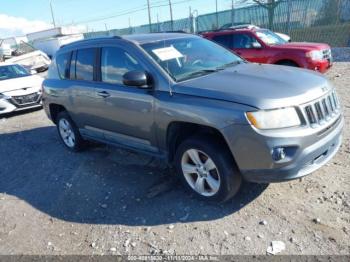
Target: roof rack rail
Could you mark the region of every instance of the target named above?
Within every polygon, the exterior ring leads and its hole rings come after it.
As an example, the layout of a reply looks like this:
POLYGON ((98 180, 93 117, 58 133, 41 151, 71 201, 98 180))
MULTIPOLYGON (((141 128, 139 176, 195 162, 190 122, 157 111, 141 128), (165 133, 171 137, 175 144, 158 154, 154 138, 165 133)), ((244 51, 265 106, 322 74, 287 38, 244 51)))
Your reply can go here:
POLYGON ((70 43, 60 46, 60 48, 58 49, 64 48, 64 47, 72 44, 81 43, 89 41, 99 40, 110 39, 124 39, 120 36, 102 36, 100 37, 88 38, 77 41, 70 43))
POLYGON ((223 28, 211 30, 200 31, 198 32, 199 34, 203 33, 216 32, 232 30, 243 29, 259 29, 261 28, 255 25, 249 24, 243 24, 241 25, 237 25, 226 28, 223 28))
POLYGON ((183 30, 171 30, 167 31, 163 31, 155 32, 156 33, 182 33, 189 34, 189 33, 183 30))

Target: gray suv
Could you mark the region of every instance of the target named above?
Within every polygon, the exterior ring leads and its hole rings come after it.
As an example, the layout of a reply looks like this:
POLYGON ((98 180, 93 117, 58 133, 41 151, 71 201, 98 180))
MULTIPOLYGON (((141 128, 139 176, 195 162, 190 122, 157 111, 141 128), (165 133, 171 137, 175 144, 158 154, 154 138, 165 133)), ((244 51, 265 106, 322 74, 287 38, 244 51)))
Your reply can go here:
POLYGON ((202 199, 217 201, 225 201, 232 197, 239 189, 243 178, 249 181, 265 183, 285 181, 302 177, 318 169, 335 155, 340 146, 343 123, 339 100, 331 83, 320 74, 302 69, 280 66, 248 63, 230 51, 210 41, 194 35, 175 33, 160 33, 84 40, 67 45, 59 50, 49 69, 48 77, 43 84, 43 102, 48 117, 56 124, 60 138, 67 148, 74 151, 82 150, 87 140, 99 141, 137 151, 161 158, 174 165, 184 185, 202 199))

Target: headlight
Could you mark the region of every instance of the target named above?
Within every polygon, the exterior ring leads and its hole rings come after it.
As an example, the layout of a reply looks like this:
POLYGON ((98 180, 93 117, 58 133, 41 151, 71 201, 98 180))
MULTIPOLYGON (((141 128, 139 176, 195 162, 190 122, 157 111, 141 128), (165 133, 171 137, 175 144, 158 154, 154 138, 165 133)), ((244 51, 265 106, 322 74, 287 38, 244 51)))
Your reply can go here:
POLYGON ((324 58, 323 51, 319 50, 314 50, 309 52, 305 55, 308 57, 312 60, 316 61, 323 60, 324 58))
POLYGON ((0 99, 9 99, 9 97, 5 95, 0 93, 0 99))
POLYGON ((271 110, 266 110, 251 112, 247 112, 246 114, 249 121, 253 126, 259 129, 274 129, 290 127, 296 126, 300 126, 301 122, 297 112, 293 106, 288 108, 277 109, 271 110))

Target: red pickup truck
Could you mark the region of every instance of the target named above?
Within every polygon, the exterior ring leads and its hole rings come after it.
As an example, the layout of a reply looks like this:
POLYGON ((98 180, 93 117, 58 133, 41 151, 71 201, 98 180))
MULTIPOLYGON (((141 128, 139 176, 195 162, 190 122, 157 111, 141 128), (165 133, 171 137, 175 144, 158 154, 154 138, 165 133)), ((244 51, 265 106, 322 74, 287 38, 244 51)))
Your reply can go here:
POLYGON ((332 56, 330 46, 326 44, 301 42, 288 42, 275 33, 267 29, 263 29, 256 27, 244 27, 242 28, 232 28, 202 33, 202 36, 218 43, 232 50, 236 53, 250 62, 275 64, 292 66, 305 68, 318 71, 324 74, 332 65, 332 56))

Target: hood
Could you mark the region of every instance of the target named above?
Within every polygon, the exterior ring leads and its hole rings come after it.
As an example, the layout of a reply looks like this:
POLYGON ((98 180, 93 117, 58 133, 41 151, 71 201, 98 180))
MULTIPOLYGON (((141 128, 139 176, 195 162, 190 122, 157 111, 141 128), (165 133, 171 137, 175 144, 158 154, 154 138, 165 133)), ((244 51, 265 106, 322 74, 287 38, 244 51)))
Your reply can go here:
POLYGON ((330 49, 330 47, 328 44, 318 43, 299 42, 293 42, 289 43, 286 43, 282 45, 272 46, 275 47, 283 49, 304 49, 305 51, 320 50, 330 49))
POLYGON ((197 78, 188 80, 174 85, 173 88, 174 92, 184 94, 234 102, 252 106, 261 109, 270 109, 300 105, 320 97, 330 88, 330 84, 325 77, 318 73, 312 71, 290 67, 274 65, 264 65, 249 63, 244 63, 225 70, 197 78))
POLYGON ((41 89, 41 86, 44 79, 42 77, 35 75, 30 75, 24 77, 14 78, 6 80, 1 80, 0 83, 0 93, 9 95, 11 93, 22 90, 27 89, 32 89, 36 91, 41 89))

